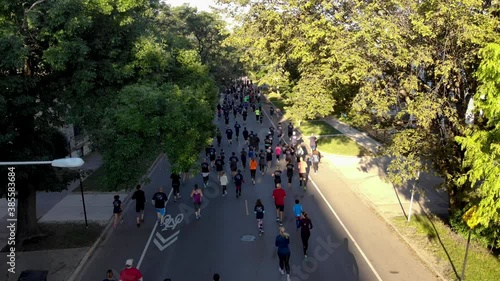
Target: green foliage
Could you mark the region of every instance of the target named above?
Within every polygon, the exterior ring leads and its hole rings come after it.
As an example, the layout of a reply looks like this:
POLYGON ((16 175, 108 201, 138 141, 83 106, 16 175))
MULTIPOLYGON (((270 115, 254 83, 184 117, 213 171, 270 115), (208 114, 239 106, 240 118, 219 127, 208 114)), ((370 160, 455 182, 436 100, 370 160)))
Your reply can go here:
POLYGON ((456 137, 458 141, 466 151, 463 164, 469 171, 458 180, 460 184, 469 181, 474 188, 470 191, 472 214, 467 217, 467 224, 472 228, 480 226, 487 228, 491 225, 500 225, 500 183, 497 178, 500 173, 500 50, 500 45, 493 43, 483 48, 479 54, 482 60, 477 70, 476 75, 480 83, 474 98, 477 108, 478 117, 485 121, 480 124, 470 127, 465 137, 456 137))
POLYGON ((349 113, 355 125, 370 125, 377 128, 395 128, 394 140, 384 151, 395 158, 389 170, 393 183, 400 184, 416 178, 419 171, 434 171, 445 180, 444 188, 448 191, 451 214, 465 210, 475 205, 480 206, 472 217, 476 222, 485 225, 492 221, 498 229, 499 187, 492 175, 499 175, 498 164, 498 117, 500 113, 498 106, 498 47, 490 44, 499 42, 498 4, 477 0, 453 1, 418 1, 414 0, 376 1, 271 1, 221 1, 232 4, 237 8, 245 6, 247 12, 237 17, 241 24, 228 40, 243 49, 242 59, 259 83, 279 87, 279 93, 287 102, 287 113, 297 121, 312 119, 332 113, 336 110, 349 113), (484 117, 476 117, 474 128, 468 128, 465 122, 470 94, 475 93, 474 103, 484 111, 484 117))
MULTIPOLYGON (((0 113, 4 117, 0 122, 0 149, 4 160, 47 160, 67 156, 67 142, 56 129, 67 123, 79 125, 90 138, 94 146, 103 156, 105 163, 107 189, 112 190, 124 186, 132 186, 141 175, 137 165, 143 162, 141 157, 148 157, 162 148, 175 168, 186 171, 195 163, 198 153, 211 138, 213 113, 217 94, 216 73, 237 75, 242 68, 233 52, 235 46, 221 47, 227 34, 224 24, 217 15, 186 8, 174 9, 156 0, 87 0, 21 1, 3 1, 0 7, 0 85, 3 90, 0 99, 0 113)), ((36 220, 36 190, 62 190, 75 174, 39 166, 20 169, 19 186, 26 186, 19 189, 18 240, 37 235, 39 231, 36 220)), ((6 191, 3 183, 0 191, 6 191)))

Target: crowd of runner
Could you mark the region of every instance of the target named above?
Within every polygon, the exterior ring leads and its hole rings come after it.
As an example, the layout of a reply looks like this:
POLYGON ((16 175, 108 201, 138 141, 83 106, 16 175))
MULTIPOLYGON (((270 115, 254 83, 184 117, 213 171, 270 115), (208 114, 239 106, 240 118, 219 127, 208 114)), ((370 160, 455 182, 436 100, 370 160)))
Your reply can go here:
MULTIPOLYGON (((290 280, 290 251, 289 247, 290 237, 283 226, 283 215, 285 208, 286 191, 282 187, 282 177, 286 177, 286 182, 289 189, 293 187, 294 178, 298 175, 299 188, 307 191, 307 172, 309 163, 312 163, 313 172, 317 173, 321 155, 317 149, 316 138, 313 134, 309 138, 310 155, 301 143, 305 140, 298 136, 296 129, 290 121, 284 129, 281 123, 268 128, 263 140, 259 137, 259 133, 247 129, 249 114, 255 116, 255 121, 263 127, 264 119, 262 92, 249 81, 240 81, 225 88, 217 107, 217 118, 225 120, 215 131, 216 144, 211 145, 205 149, 205 155, 200 166, 202 180, 204 188, 208 187, 211 173, 215 173, 219 182, 223 197, 228 195, 228 185, 232 182, 235 188, 234 196, 239 199, 242 195, 242 185, 246 183, 244 174, 248 170, 253 186, 257 181, 257 168, 263 178, 269 170, 274 181, 274 187, 272 193, 276 210, 276 221, 279 225, 279 233, 275 239, 279 260, 279 270, 281 274, 287 274, 287 280, 290 280), (232 152, 228 154, 220 147, 225 138, 229 145, 244 144, 239 152, 232 152), (226 167, 229 167, 230 177, 226 174, 226 167), (279 167, 284 162, 284 168, 279 167)), ((295 204, 292 209, 296 222, 296 230, 300 231, 304 257, 307 258, 308 242, 313 224, 299 201, 295 199, 295 204)), ((161 187, 152 197, 152 201, 157 213, 157 221, 160 226, 165 226, 166 205, 169 199, 161 187)), ((144 209, 146 198, 139 184, 132 198, 136 200, 137 228, 144 222, 144 209)), ((193 202, 196 220, 201 219, 201 207, 203 199, 203 190, 196 183, 190 195, 193 202)), ((264 226, 265 206, 259 198, 255 203, 254 210, 257 222, 257 228, 259 235, 264 235, 264 226)), ((133 260, 127 260, 127 268, 122 273, 119 279, 125 281, 128 275, 134 276, 132 280, 142 280, 140 273, 132 268, 133 260)), ((171 173, 174 202, 181 198, 179 188, 181 184, 181 176, 177 173, 171 173)), ((120 198, 115 198, 114 207, 115 219, 114 228, 121 219, 122 208, 120 198)), ((271 106, 268 110, 270 119, 281 113, 271 106)), ((216 274, 213 280, 219 280, 220 276, 216 274)))

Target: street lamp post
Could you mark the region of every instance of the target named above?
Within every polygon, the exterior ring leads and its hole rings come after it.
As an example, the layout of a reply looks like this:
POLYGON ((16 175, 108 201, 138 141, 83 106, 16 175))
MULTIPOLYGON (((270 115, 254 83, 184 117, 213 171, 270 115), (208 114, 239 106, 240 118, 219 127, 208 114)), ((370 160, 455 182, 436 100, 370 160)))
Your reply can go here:
MULTIPOLYGON (((52 165, 53 167, 66 168, 76 168, 80 167, 84 164, 84 160, 80 158, 63 158, 61 159, 57 159, 50 161, 31 161, 9 162, 0 162, 0 166, 8 166, 29 165, 52 165)), ((79 170, 79 176, 81 193, 84 212, 86 227, 88 228, 86 209, 83 191, 83 183, 82 179, 81 170, 79 170)))
POLYGON ((85 201, 84 197, 83 186, 82 172, 83 171, 79 170, 79 176, 80 186, 82 201, 84 214, 85 220, 86 228, 88 228, 88 223, 86 209, 85 201))

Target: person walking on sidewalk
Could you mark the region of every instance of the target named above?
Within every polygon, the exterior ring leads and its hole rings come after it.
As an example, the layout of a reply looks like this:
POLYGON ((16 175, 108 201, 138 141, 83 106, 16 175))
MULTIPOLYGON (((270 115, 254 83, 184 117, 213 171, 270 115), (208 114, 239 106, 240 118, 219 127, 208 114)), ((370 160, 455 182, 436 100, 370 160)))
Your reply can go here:
POLYGON ((314 150, 312 153, 312 161, 314 173, 317 174, 319 166, 319 164, 321 160, 321 155, 319 151, 318 150, 314 150))
POLYGON ((289 239, 289 235, 286 231, 284 227, 280 227, 279 229, 279 233, 276 237, 275 241, 275 245, 278 249, 277 252, 279 259, 279 270, 282 275, 286 272, 287 276, 287 281, 290 281, 290 267, 289 263, 291 252, 289 248, 290 241, 289 239))
POLYGON ((234 181, 236 189, 236 198, 239 198, 241 195, 242 184, 245 182, 243 178, 243 175, 241 174, 241 170, 237 170, 237 174, 234 177, 234 181))
POLYGON ((136 203, 136 212, 137 216, 136 219, 137 227, 140 227, 141 222, 144 222, 144 212, 146 200, 145 194, 143 190, 141 190, 141 186, 139 183, 136 187, 136 190, 133 195, 132 198, 136 203))
POLYGON ((190 196, 193 200, 194 207, 195 211, 195 216, 197 221, 201 216, 201 207, 203 194, 201 190, 198 186, 198 184, 196 184, 195 183, 194 188, 190 196))
POLYGON ((257 199, 256 204, 255 202, 254 213, 256 214, 257 224, 260 237, 264 232, 263 227, 263 222, 265 211, 264 205, 262 203, 260 199, 257 199))
POLYGON ((119 195, 115 195, 114 197, 113 206, 113 211, 114 219, 113 228, 117 229, 116 228, 119 223, 123 222, 122 213, 123 213, 123 209, 122 202, 119 195))
POLYGON ((222 194, 224 197, 227 193, 227 191, 228 179, 226 173, 223 171, 220 176, 220 182, 222 189, 222 194))
POLYGON ((174 202, 175 202, 182 197, 180 195, 180 190, 181 178, 179 174, 175 172, 173 172, 170 177, 172 182, 172 190, 174 197, 174 202))
POLYGON ((125 267, 120 273, 120 281, 143 281, 143 276, 142 274, 137 268, 133 267, 133 264, 134 260, 129 258, 126 262, 125 267))
POLYGON ((255 181, 256 173, 256 172, 258 164, 254 156, 253 158, 251 158, 249 166, 250 170, 250 171, 252 182, 255 186, 256 179, 255 181))
POLYGON ((303 208, 298 199, 296 199, 295 202, 295 204, 293 208, 294 213, 296 220, 296 231, 298 231, 300 227, 300 220, 302 216, 303 210, 303 208))
POLYGON ((272 195, 275 202, 276 212, 276 216, 277 216, 276 220, 281 226, 283 221, 284 203, 286 196, 286 191, 281 188, 281 184, 279 183, 280 184, 276 184, 276 188, 273 190, 273 194, 272 195))
POLYGON ((154 206, 156 210, 157 215, 158 223, 160 226, 164 226, 164 219, 166 212, 166 205, 168 201, 168 197, 164 192, 163 188, 161 186, 158 191, 153 195, 152 199, 152 203, 154 206))
POLYGON ((299 223, 301 230, 301 238, 303 246, 303 253, 305 258, 307 259, 308 242, 309 240, 310 235, 310 231, 313 227, 311 220, 308 218, 308 214, 304 212, 303 212, 300 219, 299 223))

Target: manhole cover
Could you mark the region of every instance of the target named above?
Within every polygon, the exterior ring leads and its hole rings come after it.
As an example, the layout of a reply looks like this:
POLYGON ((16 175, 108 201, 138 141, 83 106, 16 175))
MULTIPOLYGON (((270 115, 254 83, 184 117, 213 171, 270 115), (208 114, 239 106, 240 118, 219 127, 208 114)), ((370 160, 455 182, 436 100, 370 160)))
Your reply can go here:
POLYGON ((252 235, 245 235, 241 236, 241 241, 248 242, 252 242, 256 240, 256 237, 252 235))

